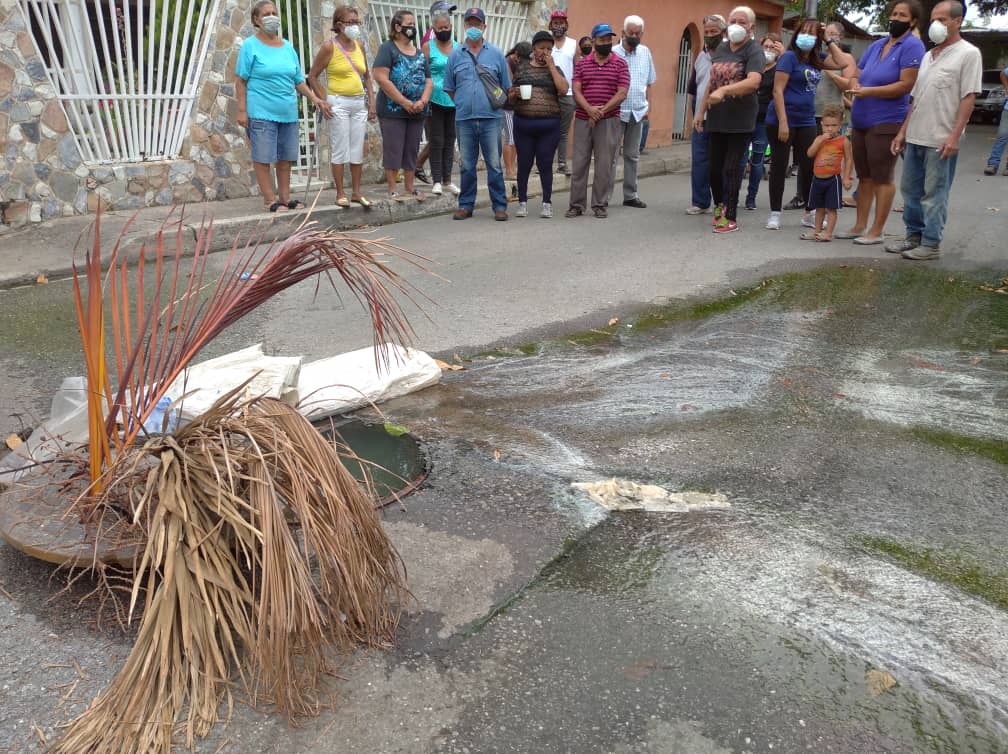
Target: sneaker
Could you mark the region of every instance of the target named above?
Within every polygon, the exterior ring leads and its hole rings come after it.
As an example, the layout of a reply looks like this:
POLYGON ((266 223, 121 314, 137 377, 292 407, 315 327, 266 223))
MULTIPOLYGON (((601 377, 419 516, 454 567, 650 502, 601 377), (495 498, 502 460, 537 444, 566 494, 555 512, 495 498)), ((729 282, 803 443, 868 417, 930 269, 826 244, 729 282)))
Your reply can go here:
POLYGON ((919 247, 921 243, 921 236, 915 234, 899 240, 890 242, 885 245, 885 251, 890 253, 899 254, 919 247))
POLYGON ((722 205, 715 205, 713 210, 713 214, 712 225, 717 225, 721 220, 723 216, 724 209, 722 205))
POLYGON ((815 228, 814 214, 810 212, 805 212, 802 219, 801 224, 802 226, 811 228, 815 228))
POLYGON ((752 211, 756 210, 756 204, 754 200, 753 201, 747 200, 745 204, 745 210, 752 211))
POLYGON ((767 222, 765 228, 773 230, 780 230, 780 221, 781 213, 778 211, 772 211, 767 222))
POLYGON ((997 171, 997 166, 987 165, 984 169, 983 174, 989 176, 996 175, 997 171))
POLYGON ((719 234, 733 232, 738 230, 737 222, 724 217, 722 217, 717 224, 713 227, 712 231, 719 234))
POLYGON ((800 197, 796 195, 788 204, 784 206, 784 210, 796 210, 805 208, 805 203, 800 197))
POLYGON ((921 261, 938 259, 940 255, 940 249, 936 247, 922 245, 912 249, 902 252, 901 256, 905 259, 917 261, 921 261))
POLYGON ((607 208, 603 207, 593 207, 593 213, 596 219, 606 219, 608 216, 607 212, 607 208))
POLYGON ((427 175, 422 168, 416 168, 415 173, 415 178, 423 183, 430 184, 431 182, 430 178, 427 175))
POLYGON ((552 210, 552 206, 550 202, 543 202, 541 207, 540 218, 552 218, 553 213, 552 210))
POLYGON ((701 215, 706 213, 710 211, 708 207, 701 207, 692 205, 685 210, 686 215, 701 215))
POLYGON ((452 194, 456 196, 460 195, 460 189, 457 185, 453 183, 449 183, 447 187, 452 194))
POLYGON ((435 182, 432 187, 431 192, 434 195, 442 195, 443 189, 441 182, 435 182))
POLYGON ((528 213, 527 206, 527 202, 519 202, 518 207, 515 213, 515 217, 527 217, 528 213))
POLYGON ((567 218, 574 218, 583 215, 583 210, 579 208, 575 207, 571 207, 566 211, 565 216, 567 218))

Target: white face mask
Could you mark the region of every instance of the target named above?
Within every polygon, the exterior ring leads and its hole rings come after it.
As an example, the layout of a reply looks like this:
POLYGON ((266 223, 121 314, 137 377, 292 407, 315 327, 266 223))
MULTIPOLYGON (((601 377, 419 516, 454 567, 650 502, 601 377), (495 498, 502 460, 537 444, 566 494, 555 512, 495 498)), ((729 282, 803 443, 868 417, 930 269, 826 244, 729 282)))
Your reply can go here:
POLYGON ((275 35, 279 33, 281 26, 281 20, 279 16, 275 15, 269 15, 261 18, 260 21, 260 25, 264 32, 271 35, 275 35))
POLYGON ((775 61, 777 57, 776 52, 769 50, 764 50, 764 54, 767 64, 775 61))
POLYGON ((738 24, 732 24, 727 27, 727 35, 730 41, 735 44, 738 44, 745 40, 748 34, 747 33, 746 28, 738 24))
POLYGON ((348 38, 352 40, 358 40, 361 36, 361 31, 359 25, 351 25, 349 26, 345 26, 343 32, 348 38))
POLYGON ((928 35, 931 41, 936 44, 941 44, 948 38, 948 27, 939 21, 935 20, 930 24, 928 31, 928 35))

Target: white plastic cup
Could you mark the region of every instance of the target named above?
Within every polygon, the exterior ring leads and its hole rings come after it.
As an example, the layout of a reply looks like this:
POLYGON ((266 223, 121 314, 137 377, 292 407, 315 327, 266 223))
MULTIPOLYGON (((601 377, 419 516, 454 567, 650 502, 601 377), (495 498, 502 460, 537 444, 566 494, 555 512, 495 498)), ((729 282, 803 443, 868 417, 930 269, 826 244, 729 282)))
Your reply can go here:
POLYGON ((523 84, 519 86, 520 92, 520 96, 522 100, 530 100, 532 93, 532 84, 523 84))

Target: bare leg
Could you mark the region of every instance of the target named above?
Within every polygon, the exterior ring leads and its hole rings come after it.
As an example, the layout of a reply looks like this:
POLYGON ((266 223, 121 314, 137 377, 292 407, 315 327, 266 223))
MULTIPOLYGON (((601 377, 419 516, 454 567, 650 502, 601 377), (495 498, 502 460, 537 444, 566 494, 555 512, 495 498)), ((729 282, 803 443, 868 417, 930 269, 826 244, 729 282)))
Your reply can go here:
POLYGON ((292 163, 288 161, 278 160, 275 166, 277 185, 277 190, 278 200, 285 205, 290 201, 290 191, 291 171, 292 163))
MULTIPOLYGON (((831 209, 827 209, 825 212, 826 225, 825 229, 821 231, 821 238, 824 240, 831 240, 834 232, 838 217, 838 211, 831 209)), ((821 221, 817 214, 817 225, 821 228, 821 221)))
POLYGON ((857 193, 856 220, 854 225, 848 233, 862 235, 868 223, 871 207, 875 197, 875 183, 869 179, 860 179, 857 189, 857 193))
POLYGON ((403 178, 404 190, 407 195, 412 195, 414 188, 415 171, 411 170, 407 170, 403 169, 403 178))
POLYGON ((892 209, 896 188, 893 182, 888 184, 875 184, 875 210, 874 221, 871 227, 865 235, 871 238, 879 238, 883 236, 884 226, 892 209))
POLYGON ((276 200, 271 171, 271 164, 255 162, 253 164, 258 186, 265 206, 272 205, 276 200))
POLYGON ((814 227, 816 234, 820 233, 823 227, 823 222, 828 210, 824 208, 818 208, 815 210, 814 221, 814 227))
POLYGON ((418 170, 422 169, 424 165, 427 161, 429 157, 429 150, 430 152, 429 142, 424 145, 417 158, 417 168, 418 170))
POLYGON ((332 166, 332 173, 337 193, 337 199, 345 198, 344 181, 344 164, 334 164, 332 166))
POLYGON ((516 180, 517 174, 517 151, 515 145, 504 145, 502 150, 505 178, 508 180, 516 180))
POLYGON ((362 165, 350 163, 351 182, 352 186, 352 197, 356 199, 361 197, 362 165))
POLYGON ((390 194, 396 190, 397 180, 397 175, 398 171, 394 169, 390 169, 386 168, 384 171, 387 184, 387 189, 390 194))

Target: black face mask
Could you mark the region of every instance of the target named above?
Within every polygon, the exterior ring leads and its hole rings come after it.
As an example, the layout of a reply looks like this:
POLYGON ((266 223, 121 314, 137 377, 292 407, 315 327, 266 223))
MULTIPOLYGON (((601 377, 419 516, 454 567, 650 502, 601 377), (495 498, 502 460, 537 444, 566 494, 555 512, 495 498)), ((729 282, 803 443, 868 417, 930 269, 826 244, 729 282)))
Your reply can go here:
POLYGON ((401 26, 401 32, 405 38, 412 40, 416 34, 416 27, 412 26, 401 26))
POLYGON ((451 40, 452 36, 452 30, 448 29, 435 32, 435 36, 437 40, 443 42, 447 42, 451 40))
POLYGON ((586 56, 591 54, 592 50, 592 46, 581 46, 580 48, 582 55, 586 56))
POLYGON ((598 56, 603 57, 607 57, 611 52, 613 46, 610 42, 606 44, 595 44, 594 49, 598 56))
POLYGON ((640 37, 625 37, 624 39, 625 45, 631 49, 636 48, 640 43, 640 37))
POLYGON ((904 21, 890 20, 888 29, 889 33, 892 38, 898 38, 905 34, 910 28, 910 23, 904 21))
POLYGON ((718 47, 722 40, 721 34, 716 36, 704 37, 705 45, 709 51, 714 51, 718 47))
POLYGON ((561 27, 552 27, 551 32, 554 37, 558 39, 564 37, 567 31, 566 25, 561 27))

